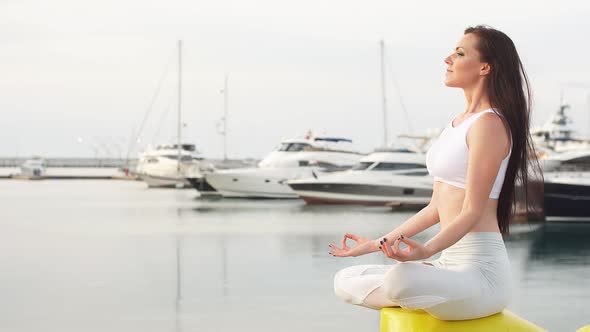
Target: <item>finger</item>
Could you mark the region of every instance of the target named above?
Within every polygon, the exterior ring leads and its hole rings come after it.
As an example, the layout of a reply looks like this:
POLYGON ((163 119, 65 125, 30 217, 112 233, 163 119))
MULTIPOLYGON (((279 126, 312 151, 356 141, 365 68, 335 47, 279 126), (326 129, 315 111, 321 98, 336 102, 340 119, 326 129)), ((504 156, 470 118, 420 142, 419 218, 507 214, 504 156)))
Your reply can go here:
POLYGON ((400 250, 399 243, 400 245, 400 240, 399 238, 395 240, 393 246, 393 251, 394 253, 398 253, 400 250))
POLYGON ((384 249, 385 250, 385 254, 388 258, 393 259, 397 261, 404 261, 406 260, 402 257, 393 252, 392 248, 388 245, 386 245, 384 249))
POLYGON ((383 241, 385 239, 381 239, 379 242, 379 250, 381 250, 381 251, 385 256, 390 257, 387 254, 386 248, 384 247, 387 247, 387 243, 383 241))
POLYGON ((422 245, 418 242, 406 237, 401 236, 400 238, 401 242, 405 243, 407 245, 412 248, 421 246, 422 245))
POLYGON ((409 257, 411 250, 411 248, 409 247, 405 249, 400 248, 400 244, 402 243, 403 239, 403 238, 399 237, 394 243, 394 253, 399 257, 406 259, 409 257))
POLYGON ((342 252, 332 252, 331 255, 335 257, 342 257, 347 256, 342 252))
POLYGON ((346 244, 347 237, 345 236, 342 241, 342 247, 343 249, 347 249, 348 248, 346 244))
POLYGON ((392 255, 394 255, 394 253, 390 245, 386 242, 382 240, 380 242, 382 245, 383 250, 386 255, 391 258, 392 255))
POLYGON ((336 250, 342 250, 342 249, 333 244, 329 244, 329 247, 336 250))
POLYGON ((360 237, 354 234, 346 233, 345 236, 345 238, 349 238, 355 241, 358 241, 359 238, 360 237))

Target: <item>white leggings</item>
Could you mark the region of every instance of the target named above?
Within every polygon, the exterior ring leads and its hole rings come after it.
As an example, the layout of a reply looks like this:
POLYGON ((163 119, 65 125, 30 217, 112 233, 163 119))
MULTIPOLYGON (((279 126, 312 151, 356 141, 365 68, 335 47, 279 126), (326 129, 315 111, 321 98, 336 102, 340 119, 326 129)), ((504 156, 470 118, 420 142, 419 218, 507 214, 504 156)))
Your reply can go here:
POLYGON ((509 262, 503 240, 499 232, 478 232, 468 234, 452 246, 444 250, 438 260, 432 261, 429 265, 419 262, 405 262, 392 265, 366 265, 352 266, 339 271, 335 276, 334 283, 335 293, 348 303, 376 309, 398 306, 409 309, 422 309, 441 320, 461 320, 485 317, 502 311, 509 301, 512 281, 509 262))

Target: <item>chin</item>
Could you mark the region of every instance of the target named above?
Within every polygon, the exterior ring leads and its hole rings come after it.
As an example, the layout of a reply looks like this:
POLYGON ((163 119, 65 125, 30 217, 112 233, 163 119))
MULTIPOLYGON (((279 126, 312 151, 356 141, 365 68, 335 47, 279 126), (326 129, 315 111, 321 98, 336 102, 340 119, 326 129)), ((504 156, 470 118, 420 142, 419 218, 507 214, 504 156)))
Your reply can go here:
POLYGON ((454 83, 454 82, 447 80, 445 80, 444 83, 447 87, 460 87, 455 84, 454 83))

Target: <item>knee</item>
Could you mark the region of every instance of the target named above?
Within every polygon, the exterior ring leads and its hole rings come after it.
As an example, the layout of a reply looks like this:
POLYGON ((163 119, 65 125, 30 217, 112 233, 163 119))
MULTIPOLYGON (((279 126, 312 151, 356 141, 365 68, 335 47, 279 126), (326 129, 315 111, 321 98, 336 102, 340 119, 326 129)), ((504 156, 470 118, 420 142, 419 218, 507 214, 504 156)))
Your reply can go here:
POLYGON ((340 288, 335 287, 334 290, 335 295, 342 300, 347 303, 352 304, 358 304, 359 301, 352 294, 348 293, 346 289, 340 288))
POLYGON ((412 295, 408 294, 412 287, 410 285, 413 279, 412 272, 412 263, 401 262, 393 266, 385 276, 382 288, 387 298, 394 302, 399 302, 399 301, 412 295))
POLYGON ((334 288, 342 288, 344 284, 345 284, 352 278, 357 277, 363 274, 362 272, 368 267, 365 265, 358 265, 354 266, 350 266, 340 270, 335 274, 334 279, 334 288))
POLYGON ((336 295, 344 301, 351 304, 357 304, 361 303, 363 299, 359 298, 359 291, 363 286, 361 282, 359 285, 359 276, 360 278, 365 270, 371 266, 367 265, 358 265, 356 266, 351 266, 338 271, 334 277, 334 291, 336 295))
POLYGON ((344 301, 348 303, 353 304, 354 300, 353 296, 349 293, 345 286, 346 280, 350 278, 349 274, 350 266, 337 272, 334 277, 334 291, 335 295, 344 301))
POLYGON ((348 274, 348 272, 351 268, 352 267, 348 267, 338 271, 334 276, 334 288, 336 288, 342 284, 343 280, 348 279, 349 272, 348 274))

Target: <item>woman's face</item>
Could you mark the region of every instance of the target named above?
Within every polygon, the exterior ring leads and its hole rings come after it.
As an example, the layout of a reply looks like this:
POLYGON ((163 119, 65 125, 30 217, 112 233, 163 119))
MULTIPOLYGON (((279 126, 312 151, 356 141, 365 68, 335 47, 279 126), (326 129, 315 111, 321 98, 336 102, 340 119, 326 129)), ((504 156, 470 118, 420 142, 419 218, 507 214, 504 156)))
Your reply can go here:
POLYGON ((457 45, 453 53, 444 59, 444 61, 447 65, 447 70, 445 80, 445 85, 451 87, 468 88, 474 85, 488 73, 489 73, 489 64, 480 61, 480 55, 476 47, 479 38, 473 34, 469 33, 464 35, 457 45))

